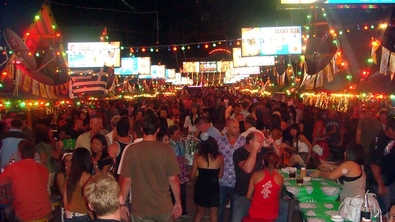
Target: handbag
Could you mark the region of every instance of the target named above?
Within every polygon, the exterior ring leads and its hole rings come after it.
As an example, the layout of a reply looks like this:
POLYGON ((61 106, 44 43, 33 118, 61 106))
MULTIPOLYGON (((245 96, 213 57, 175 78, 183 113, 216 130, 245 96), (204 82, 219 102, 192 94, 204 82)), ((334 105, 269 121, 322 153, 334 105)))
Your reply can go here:
MULTIPOLYGON (((354 221, 361 221, 361 211, 364 200, 364 196, 362 195, 358 195, 356 196, 346 197, 342 202, 339 207, 338 211, 339 215, 343 217, 345 220, 354 221)), ((380 216, 381 212, 381 210, 378 202, 374 193, 368 193, 368 200, 371 211, 371 218, 376 218, 380 216)))

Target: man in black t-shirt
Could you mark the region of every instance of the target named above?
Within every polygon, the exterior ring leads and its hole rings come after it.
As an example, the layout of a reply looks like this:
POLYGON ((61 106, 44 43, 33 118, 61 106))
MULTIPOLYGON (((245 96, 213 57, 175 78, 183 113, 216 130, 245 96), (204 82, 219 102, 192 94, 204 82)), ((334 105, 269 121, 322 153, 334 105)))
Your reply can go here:
POLYGON ((385 214, 389 209, 391 203, 395 201, 395 147, 394 149, 395 141, 395 119, 388 117, 386 129, 377 136, 372 143, 370 155, 370 166, 373 174, 369 176, 369 181, 371 184, 374 191, 375 192, 383 214, 385 214))
MULTIPOLYGON (((270 147, 274 147, 276 153, 280 156, 280 152, 277 147, 278 146, 268 145, 264 135, 260 132, 254 131, 247 135, 246 140, 246 144, 235 151, 233 155, 233 159, 235 168, 236 180, 234 191, 235 191, 235 197, 233 208, 232 217, 232 221, 240 222, 244 216, 248 215, 248 211, 251 202, 246 198, 246 194, 248 189, 249 182, 252 174, 255 172, 264 168, 263 159, 264 155, 268 152, 272 150, 270 147), (268 148, 264 147, 267 143, 268 148)), ((269 144, 273 144, 272 140, 269 144)))

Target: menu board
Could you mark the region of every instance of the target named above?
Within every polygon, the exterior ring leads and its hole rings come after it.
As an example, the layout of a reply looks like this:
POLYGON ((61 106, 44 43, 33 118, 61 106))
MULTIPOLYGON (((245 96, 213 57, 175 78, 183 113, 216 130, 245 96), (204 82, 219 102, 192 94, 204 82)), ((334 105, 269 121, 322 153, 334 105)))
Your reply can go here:
POLYGON ((254 56, 277 55, 281 55, 302 54, 302 41, 301 26, 283 26, 281 27, 272 27, 250 28, 242 28, 242 56, 254 56))
POLYGON ((233 67, 237 68, 238 67, 244 67, 263 66, 273 66, 275 63, 275 57, 273 56, 260 56, 242 57, 242 55, 241 48, 233 48, 233 67))

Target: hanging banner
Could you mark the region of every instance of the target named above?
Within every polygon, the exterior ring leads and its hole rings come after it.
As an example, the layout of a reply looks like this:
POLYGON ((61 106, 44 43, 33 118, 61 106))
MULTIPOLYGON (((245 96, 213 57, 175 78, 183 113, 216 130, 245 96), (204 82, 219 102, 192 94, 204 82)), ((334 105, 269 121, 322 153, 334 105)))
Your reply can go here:
POLYGON ((25 75, 23 86, 23 90, 26 90, 24 91, 29 92, 30 89, 31 77, 27 75, 25 75))
POLYGON ((393 53, 391 53, 390 56, 390 76, 391 80, 393 80, 395 72, 395 54, 393 53))
POLYGON ((324 71, 323 70, 319 71, 316 75, 317 75, 317 79, 315 84, 315 88, 318 88, 323 86, 324 82, 324 71))
POLYGON ((333 81, 333 75, 336 73, 333 71, 333 67, 337 65, 332 63, 334 63, 334 60, 332 60, 332 62, 325 67, 323 71, 325 76, 327 77, 327 79, 328 83, 332 81, 333 81))
POLYGON ((40 89, 40 95, 43 97, 47 98, 48 97, 46 92, 45 85, 41 83, 39 83, 40 89))
POLYGON ((390 51, 387 49, 383 47, 382 48, 382 54, 380 68, 380 73, 386 75, 387 75, 388 65, 389 61, 390 51))
POLYGON ((380 45, 378 44, 372 44, 371 55, 372 60, 373 58, 373 63, 376 64, 377 64, 377 53, 376 53, 378 48, 379 48, 380 45))
POLYGON ((318 74, 310 75, 305 74, 305 77, 304 82, 305 88, 306 90, 310 90, 314 89, 314 82, 317 75, 318 74))
POLYGON ((22 86, 22 84, 23 74, 21 70, 17 69, 16 77, 16 81, 18 85, 18 86, 22 86))
POLYGON ((54 86, 45 85, 46 89, 46 91, 48 95, 49 98, 57 98, 57 96, 55 94, 54 90, 54 86))
POLYGON ((39 96, 39 85, 38 81, 33 79, 32 84, 32 94, 38 96, 39 96))

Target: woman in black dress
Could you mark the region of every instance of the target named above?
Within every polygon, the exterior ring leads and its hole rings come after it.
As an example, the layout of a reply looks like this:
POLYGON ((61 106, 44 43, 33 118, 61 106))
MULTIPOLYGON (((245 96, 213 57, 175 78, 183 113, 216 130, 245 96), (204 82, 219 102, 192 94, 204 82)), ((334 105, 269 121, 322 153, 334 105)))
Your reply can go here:
POLYGON ((200 136, 202 140, 199 146, 197 153, 195 153, 190 177, 194 178, 198 170, 198 176, 195 183, 194 196, 194 201, 196 205, 196 213, 194 217, 194 222, 200 222, 203 216, 205 208, 209 208, 209 216, 210 222, 217 222, 218 218, 218 210, 220 197, 219 190, 219 178, 222 178, 223 174, 224 164, 224 160, 223 155, 219 153, 217 143, 215 139, 212 137, 210 137, 205 133, 200 136))

